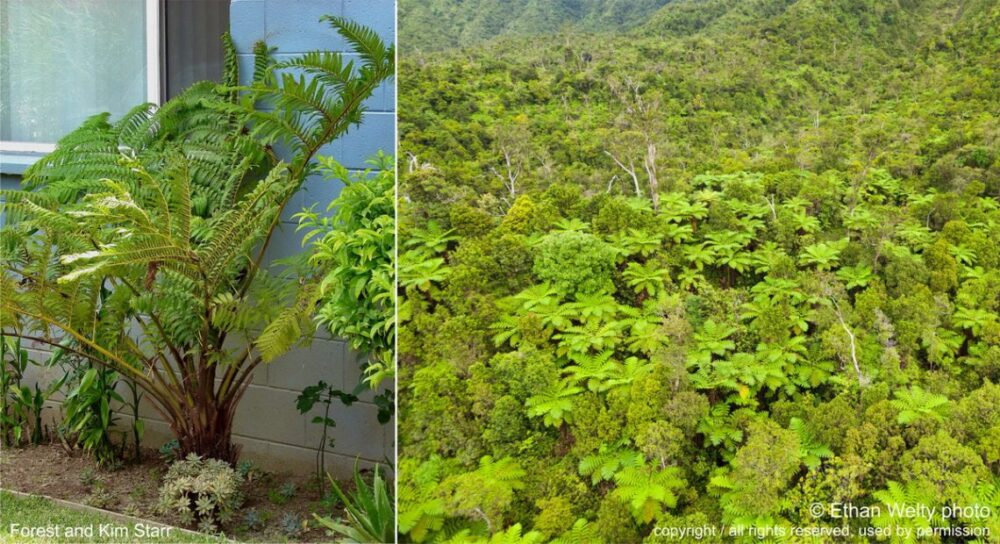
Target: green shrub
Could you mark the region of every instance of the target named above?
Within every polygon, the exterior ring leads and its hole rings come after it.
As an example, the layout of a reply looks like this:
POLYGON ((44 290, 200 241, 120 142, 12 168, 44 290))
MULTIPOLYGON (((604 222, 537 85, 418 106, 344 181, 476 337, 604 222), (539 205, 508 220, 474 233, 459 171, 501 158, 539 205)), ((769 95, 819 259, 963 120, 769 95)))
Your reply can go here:
POLYGON ((568 231, 550 233, 539 241, 533 272, 542 282, 549 282, 561 292, 568 294, 588 294, 611 291, 613 287, 611 279, 615 254, 614 249, 596 236, 582 232, 568 231))
POLYGON ((394 307, 395 183, 392 158, 381 154, 370 161, 374 169, 354 174, 331 158, 319 157, 320 171, 326 179, 345 184, 339 196, 328 204, 326 211, 335 213, 325 217, 311 208, 298 214, 299 228, 308 231, 304 240, 312 240, 310 263, 324 272, 320 287, 320 299, 316 317, 335 337, 347 339, 353 349, 367 355, 366 380, 372 388, 393 375, 392 350, 395 333, 394 307))

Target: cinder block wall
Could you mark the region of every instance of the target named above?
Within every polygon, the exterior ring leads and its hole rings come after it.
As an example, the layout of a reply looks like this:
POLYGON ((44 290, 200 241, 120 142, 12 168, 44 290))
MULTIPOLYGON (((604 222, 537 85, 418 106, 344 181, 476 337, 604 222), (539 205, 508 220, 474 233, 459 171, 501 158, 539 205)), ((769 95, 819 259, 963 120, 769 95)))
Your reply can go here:
MULTIPOLYGON (((309 422, 319 411, 302 416, 295 408, 295 399, 302 389, 320 380, 344 390, 351 390, 360 380, 359 358, 341 341, 320 335, 309 348, 294 351, 258 371, 238 411, 234 431, 243 447, 243 455, 267 465, 308 471, 313 465, 322 428, 309 422)), ((395 41, 395 10, 393 0, 232 0, 230 10, 231 33, 245 71, 244 79, 248 81, 253 63, 252 47, 257 40, 264 40, 275 49, 276 59, 288 58, 312 50, 347 51, 347 45, 329 24, 319 21, 322 15, 340 15, 372 28, 389 44, 395 41)), ((350 475, 357 458, 363 466, 393 458, 394 442, 394 422, 379 424, 371 392, 366 392, 359 401, 348 408, 335 403, 332 415, 338 425, 330 431, 336 446, 328 448, 327 463, 330 471, 341 476, 350 475)), ((383 85, 366 104, 367 111, 362 124, 319 152, 337 160, 351 170, 364 170, 367 159, 380 150, 392 155, 395 143, 394 85, 383 85)), ((291 215, 303 208, 315 204, 322 209, 340 193, 340 183, 316 178, 310 179, 287 212, 271 246, 273 259, 302 251, 301 235, 296 233, 291 215)))
MULTIPOLYGON (((298 349, 265 366, 260 366, 238 409, 233 437, 242 447, 242 456, 268 469, 307 472, 313 469, 322 428, 309 422, 322 411, 318 408, 304 416, 297 411, 294 401, 302 389, 321 380, 342 390, 351 391, 361 378, 359 359, 342 341, 321 333, 308 348, 298 349)), ((374 29, 388 43, 394 42, 394 0, 231 0, 231 32, 248 80, 253 65, 252 44, 261 38, 276 49, 275 57, 281 59, 315 49, 342 51, 348 46, 328 24, 319 21, 322 14, 342 15, 374 29)), ((327 449, 327 469, 337 478, 351 475, 356 460, 362 468, 394 459, 394 421, 379 425, 372 392, 367 392, 349 408, 335 402, 330 414, 338 423, 329 433, 336 446, 327 449)), ((368 103, 363 123, 319 153, 334 158, 353 171, 367 168, 366 160, 380 150, 392 155, 395 143, 394 82, 380 87, 368 103)), ((289 208, 270 247, 272 260, 302 251, 301 239, 290 216, 302 208, 315 204, 322 209, 340 193, 341 184, 316 177, 309 180, 289 208)), ((143 400, 139 415, 145 420, 145 445, 155 448, 171 438, 170 430, 153 407, 143 400)), ((59 368, 30 367, 26 382, 48 383, 62 374, 59 368)), ((50 356, 45 346, 25 344, 34 360, 43 362, 50 356)), ((45 419, 51 425, 59 416, 58 393, 49 404, 45 419)), ((129 415, 118 411, 119 422, 129 423, 129 415)), ((5 179, 4 188, 15 185, 12 179, 5 179)))

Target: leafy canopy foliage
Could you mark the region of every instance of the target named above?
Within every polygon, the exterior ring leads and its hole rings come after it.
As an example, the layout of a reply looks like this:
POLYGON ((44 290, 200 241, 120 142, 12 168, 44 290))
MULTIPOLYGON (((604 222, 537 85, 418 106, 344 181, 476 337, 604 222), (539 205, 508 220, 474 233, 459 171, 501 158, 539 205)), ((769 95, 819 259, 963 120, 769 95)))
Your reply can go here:
MULTIPOLYGON (((420 542, 500 539, 537 532, 552 541, 635 542, 655 539, 654 526, 857 527, 866 520, 814 518, 807 510, 811 502, 882 506, 891 482, 957 500, 997 478, 995 384, 1000 377, 1000 204, 1000 171, 996 152, 998 98, 991 77, 1000 67, 1000 11, 995 2, 796 0, 678 0, 666 4, 631 33, 595 34, 568 31, 453 51, 404 54, 400 95, 401 168, 400 193, 400 428, 402 538, 420 542), (482 459, 512 459, 525 473, 486 516, 452 498, 455 482, 477 482, 482 459)), ((437 40, 459 39, 490 17, 485 12, 437 40)))
MULTIPOLYGON (((394 249, 395 245, 395 181, 392 158, 382 155, 372 160, 375 169, 353 174, 330 158, 320 157, 319 161, 325 175, 344 184, 341 194, 326 207, 333 215, 323 215, 311 208, 296 215, 300 230, 306 230, 303 243, 311 242, 310 264, 326 272, 318 287, 322 303, 316 315, 335 337, 349 339, 352 349, 369 355, 366 380, 373 388, 394 373, 393 350, 395 335, 394 249)), ((286 344, 295 338, 288 338, 281 344, 286 344)))

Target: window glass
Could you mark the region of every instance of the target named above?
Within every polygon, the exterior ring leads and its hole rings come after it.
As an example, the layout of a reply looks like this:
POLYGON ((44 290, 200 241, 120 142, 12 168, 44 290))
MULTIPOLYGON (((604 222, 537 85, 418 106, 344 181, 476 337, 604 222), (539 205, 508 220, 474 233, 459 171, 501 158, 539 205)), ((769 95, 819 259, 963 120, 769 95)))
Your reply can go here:
POLYGON ((166 0, 164 8, 165 64, 165 98, 172 98, 195 82, 206 80, 221 82, 224 63, 224 53, 221 38, 222 34, 228 30, 229 22, 229 0, 166 0))
POLYGON ((107 112, 117 117, 147 99, 146 4, 145 0, 0 0, 0 140, 33 143, 53 143, 94 113, 107 112))

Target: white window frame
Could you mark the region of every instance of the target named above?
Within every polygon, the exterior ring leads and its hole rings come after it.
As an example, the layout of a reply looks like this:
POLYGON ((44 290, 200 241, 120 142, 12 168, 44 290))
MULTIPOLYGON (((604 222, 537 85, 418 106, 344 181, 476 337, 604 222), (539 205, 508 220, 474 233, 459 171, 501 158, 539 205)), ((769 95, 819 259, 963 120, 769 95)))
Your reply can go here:
MULTIPOLYGON (((161 24, 162 16, 160 6, 161 0, 145 0, 146 63, 147 76, 146 81, 147 90, 146 101, 156 104, 161 104, 161 72, 163 68, 163 63, 161 53, 161 24)), ((56 146, 55 142, 49 143, 0 140, 0 152, 29 153, 48 153, 54 151, 56 146)))

